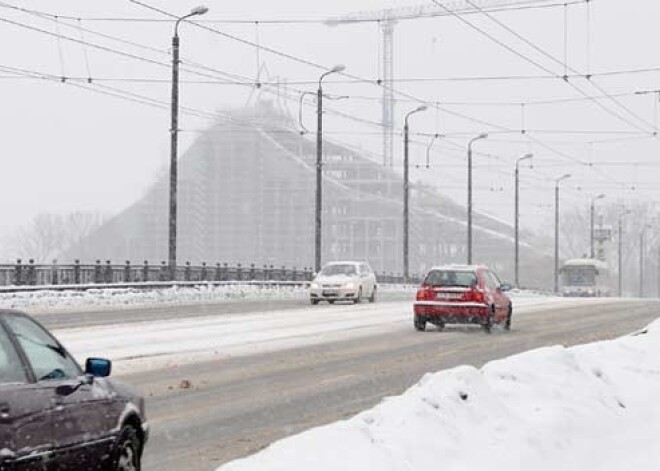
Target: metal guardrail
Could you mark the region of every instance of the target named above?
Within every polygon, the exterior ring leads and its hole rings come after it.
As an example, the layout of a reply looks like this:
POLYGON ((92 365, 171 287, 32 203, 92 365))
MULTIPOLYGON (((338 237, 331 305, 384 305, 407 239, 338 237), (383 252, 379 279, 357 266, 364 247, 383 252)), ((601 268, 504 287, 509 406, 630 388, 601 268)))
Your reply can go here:
MULTIPOLYGON (((32 259, 25 264, 20 259, 14 264, 0 264, 0 292, 13 292, 46 290, 82 290, 108 288, 127 288, 148 289, 205 284, 216 285, 238 283, 253 284, 304 284, 313 278, 312 268, 278 267, 269 264, 258 267, 253 264, 247 265, 231 265, 224 263, 192 265, 187 261, 185 265, 177 267, 175 280, 171 280, 168 266, 163 262, 159 265, 150 264, 147 260, 137 266, 128 260, 122 265, 112 264, 109 259, 103 263, 98 259, 95 264, 82 264, 77 260, 72 264, 36 264, 32 259)), ((391 273, 377 275, 378 283, 403 283, 403 276, 391 273)))

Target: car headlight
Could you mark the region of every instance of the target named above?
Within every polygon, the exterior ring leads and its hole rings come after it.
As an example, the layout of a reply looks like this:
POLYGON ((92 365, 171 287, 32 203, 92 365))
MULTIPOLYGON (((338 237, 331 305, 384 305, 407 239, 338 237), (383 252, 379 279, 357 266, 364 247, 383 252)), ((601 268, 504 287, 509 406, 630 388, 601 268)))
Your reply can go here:
POLYGON ((318 289, 320 287, 319 283, 313 282, 310 284, 310 288, 313 289, 318 289))
POLYGON ((355 288, 355 284, 352 282, 348 282, 350 283, 346 283, 344 286, 345 289, 353 289, 355 288))

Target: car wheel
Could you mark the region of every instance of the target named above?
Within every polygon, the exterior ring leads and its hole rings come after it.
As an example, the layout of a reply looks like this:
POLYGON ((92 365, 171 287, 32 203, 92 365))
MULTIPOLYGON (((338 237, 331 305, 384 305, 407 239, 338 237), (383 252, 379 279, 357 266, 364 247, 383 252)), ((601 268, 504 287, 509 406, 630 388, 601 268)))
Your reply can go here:
POLYGON ((487 318, 484 324, 483 325, 484 330, 489 334, 492 332, 493 320, 493 313, 494 309, 491 309, 487 318))
POLYGON ((508 308, 508 313, 507 318, 504 325, 504 329, 508 331, 511 329, 512 315, 513 308, 511 304, 510 304, 508 308))
POLYGON ((414 326, 415 330, 422 332, 425 331, 426 325, 426 319, 420 316, 415 315, 414 318, 414 326))
POLYGON ((374 303, 376 300, 376 296, 377 288, 378 287, 374 286, 371 296, 369 297, 369 301, 370 303, 374 303))
POLYGON ((329 305, 330 304, 334 304, 335 302, 335 300, 328 300, 329 305))
POLYGON ((140 471, 141 467, 141 444, 136 429, 128 424, 122 430, 113 453, 112 467, 110 469, 114 471, 140 471))
POLYGON ((354 303, 357 304, 361 303, 362 301, 362 287, 360 287, 358 293, 357 297, 354 299, 354 303))
POLYGON ((310 299, 311 305, 318 305, 319 301, 318 299, 310 299))

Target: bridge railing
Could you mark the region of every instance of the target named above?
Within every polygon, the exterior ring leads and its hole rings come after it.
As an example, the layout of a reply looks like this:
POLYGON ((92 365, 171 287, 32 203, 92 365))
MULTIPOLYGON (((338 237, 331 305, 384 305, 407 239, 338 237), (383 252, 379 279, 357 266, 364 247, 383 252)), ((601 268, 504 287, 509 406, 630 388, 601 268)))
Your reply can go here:
MULTIPOLYGON (((63 286, 82 289, 96 285, 107 285, 146 284, 154 286, 164 286, 178 284, 193 284, 197 282, 219 283, 228 282, 258 282, 256 281, 305 283, 313 279, 313 269, 306 267, 301 268, 281 266, 247 264, 249 265, 221 263, 193 265, 189 262, 177 267, 174 281, 170 276, 169 269, 165 262, 154 264, 147 261, 137 264, 127 261, 122 264, 113 264, 110 260, 100 261, 90 264, 80 263, 79 259, 70 264, 60 264, 55 261, 50 264, 37 264, 31 259, 25 262, 20 259, 13 264, 0 264, 0 290, 7 291, 12 287, 33 288, 63 286)), ((377 275, 378 282, 384 284, 394 284, 403 283, 403 278, 400 274, 386 273, 377 275)))

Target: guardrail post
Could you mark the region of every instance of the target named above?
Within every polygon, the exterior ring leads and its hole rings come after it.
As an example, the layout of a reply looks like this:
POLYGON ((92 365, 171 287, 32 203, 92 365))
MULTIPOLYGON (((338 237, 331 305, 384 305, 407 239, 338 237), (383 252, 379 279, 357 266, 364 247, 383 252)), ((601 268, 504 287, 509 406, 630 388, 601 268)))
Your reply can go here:
POLYGON ((221 281, 221 265, 218 261, 216 264, 215 271, 214 281, 221 281))
POLYGON ((201 277, 201 281, 208 281, 207 278, 207 266, 206 262, 202 262, 201 277))
POLYGON ((223 265, 222 280, 223 281, 227 281, 229 276, 228 262, 227 264, 226 261, 223 265))
POLYGON ((51 269, 51 276, 50 283, 53 285, 57 285, 59 282, 58 264, 57 259, 53 259, 51 269))
POLYGON ((21 285, 22 283, 22 260, 19 258, 16 263, 14 273, 14 284, 17 285, 21 285))
POLYGON ((276 280, 276 275, 275 270, 273 265, 271 264, 269 268, 269 280, 273 281, 276 280))
POLYGON ((265 264, 263 266, 263 279, 265 280, 269 280, 270 273, 269 272, 268 266, 269 265, 265 264))
POLYGON ((113 281, 113 276, 111 262, 110 260, 106 260, 106 264, 104 274, 104 282, 108 284, 112 283, 113 281))
POLYGON ((250 269, 250 279, 251 281, 255 280, 255 265, 253 264, 251 264, 250 269))
MULTIPOLYGON (((160 269, 158 275, 158 281, 166 281, 168 280, 170 275, 169 272, 167 265, 165 261, 163 261, 162 260, 160 269)), ((147 281, 149 280, 145 280, 143 281, 147 281)))
MULTIPOLYGON (((147 260, 144 260, 142 270, 142 278, 144 282, 148 282, 149 280, 149 264, 147 260)), ((165 263, 164 261, 163 264, 165 263)))
POLYGON ((126 259, 124 269, 124 274, 123 278, 125 283, 129 283, 132 281, 131 278, 131 270, 130 261, 126 259))
POLYGON ((187 281, 191 281, 191 265, 189 261, 186 261, 184 273, 184 280, 187 281))
POLYGON ((288 279, 288 274, 287 270, 285 266, 282 266, 281 269, 281 276, 280 280, 283 281, 287 281, 288 279))
POLYGON ((28 274, 28 279, 27 281, 29 285, 35 285, 36 283, 36 274, 34 262, 34 259, 29 259, 28 271, 27 276, 28 274))
POLYGON ((94 267, 94 283, 99 283, 102 281, 101 276, 101 264, 100 260, 96 260, 96 263, 94 267))
POLYGON ((80 261, 81 260, 77 259, 74 261, 73 272, 74 284, 78 285, 81 281, 80 270, 80 261))
POLYGON ((239 262, 237 265, 236 276, 236 281, 241 281, 242 279, 242 266, 239 262))

